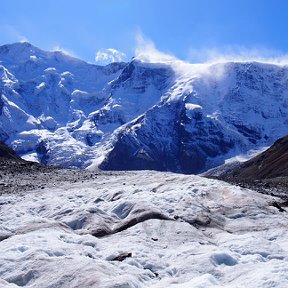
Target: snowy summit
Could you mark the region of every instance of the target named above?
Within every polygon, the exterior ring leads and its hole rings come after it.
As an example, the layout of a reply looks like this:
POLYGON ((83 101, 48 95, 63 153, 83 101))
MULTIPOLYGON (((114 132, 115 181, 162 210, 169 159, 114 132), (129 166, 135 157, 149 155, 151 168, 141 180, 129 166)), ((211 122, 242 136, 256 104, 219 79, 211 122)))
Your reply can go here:
POLYGON ((130 62, 112 63, 106 66, 100 66, 89 64, 58 51, 45 52, 26 42, 0 46, 0 139, 17 152, 23 158, 47 164, 65 167, 92 168, 98 167, 110 170, 139 170, 148 169, 189 173, 200 173, 223 163, 229 158, 271 145, 276 139, 287 134, 288 115, 286 111, 288 100, 286 85, 288 74, 288 66, 251 62, 231 62, 216 64, 189 64, 170 57, 169 61, 163 55, 157 56, 152 48, 152 57, 147 63, 140 53, 130 62))

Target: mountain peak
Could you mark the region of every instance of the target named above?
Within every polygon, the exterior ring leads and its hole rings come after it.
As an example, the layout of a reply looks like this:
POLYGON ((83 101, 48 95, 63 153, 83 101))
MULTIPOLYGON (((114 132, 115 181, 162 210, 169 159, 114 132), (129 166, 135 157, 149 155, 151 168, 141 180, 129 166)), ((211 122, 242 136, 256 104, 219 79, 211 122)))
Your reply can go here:
POLYGON ((85 61, 81 60, 70 55, 64 52, 59 49, 51 51, 42 50, 28 42, 16 42, 16 43, 0 46, 0 57, 2 61, 12 63, 18 64, 22 62, 22 63, 30 60, 41 59, 47 59, 49 62, 52 58, 58 62, 72 62, 70 61, 77 62, 78 64, 82 63, 86 63, 85 61))
POLYGON ((19 50, 23 49, 21 50, 30 49, 36 49, 40 50, 40 49, 33 45, 29 42, 14 42, 16 43, 7 44, 0 46, 0 49, 7 50, 19 50))
POLYGON ((1 58, 10 62, 12 61, 19 62, 25 61, 29 60, 31 56, 37 55, 38 56, 43 56, 47 53, 40 49, 32 45, 31 43, 27 42, 15 42, 17 43, 2 45, 4 46, 0 46, 0 54, 1 58))
POLYGON ((90 64, 59 51, 50 52, 41 50, 29 42, 0 46, 0 58, 3 74, 0 80, 3 90, 0 101, 0 139, 16 150, 19 155, 33 157, 47 164, 74 167, 89 167, 103 162, 102 168, 111 169, 154 169, 190 173, 198 173, 224 163, 225 159, 268 145, 280 136, 287 133, 288 116, 285 109, 287 105, 286 80, 288 76, 288 67, 273 66, 263 63, 245 63, 191 64, 176 60, 172 63, 144 62, 134 57, 130 63, 115 63, 103 67, 90 64), (128 159, 124 164, 122 159, 128 159))

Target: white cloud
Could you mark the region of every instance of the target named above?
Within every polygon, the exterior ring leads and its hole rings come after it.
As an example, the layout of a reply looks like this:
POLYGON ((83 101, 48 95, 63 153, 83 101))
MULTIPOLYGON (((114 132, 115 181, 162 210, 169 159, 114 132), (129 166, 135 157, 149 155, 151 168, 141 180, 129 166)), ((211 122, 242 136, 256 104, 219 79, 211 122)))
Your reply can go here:
POLYGON ((152 40, 148 39, 139 31, 138 31, 135 38, 136 42, 135 57, 140 60, 144 62, 157 63, 169 62, 177 60, 174 56, 167 53, 162 52, 156 49, 155 45, 152 41, 152 40))
POLYGON ((102 65, 106 65, 115 62, 125 62, 126 58, 126 54, 113 48, 109 48, 107 49, 100 49, 100 50, 96 52, 95 60, 97 64, 102 65))

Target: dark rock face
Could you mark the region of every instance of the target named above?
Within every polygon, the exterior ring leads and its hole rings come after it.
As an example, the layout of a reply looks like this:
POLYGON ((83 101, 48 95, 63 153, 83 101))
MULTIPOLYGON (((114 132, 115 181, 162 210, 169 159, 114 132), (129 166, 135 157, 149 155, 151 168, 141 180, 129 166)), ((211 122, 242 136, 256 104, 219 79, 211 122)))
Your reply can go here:
POLYGON ((251 143, 256 144, 258 140, 262 139, 261 138, 261 134, 257 131, 255 131, 255 129, 248 127, 247 126, 242 124, 239 124, 236 122, 232 124, 234 125, 234 126, 240 134, 244 135, 251 143))
POLYGON ((119 82, 124 82, 133 76, 132 75, 132 74, 135 69, 135 65, 132 63, 131 63, 127 65, 123 70, 121 74, 118 79, 119 82))
POLYGON ((132 257, 132 253, 130 252, 128 253, 127 251, 126 253, 122 253, 114 258, 110 260, 113 261, 118 261, 122 262, 123 261, 127 258, 132 257))
POLYGON ((49 158, 47 144, 43 141, 42 141, 37 145, 36 150, 37 153, 41 163, 46 164, 47 164, 47 162, 49 158))
POLYGON ((22 161, 22 160, 16 153, 16 152, 3 143, 0 142, 0 160, 7 159, 5 160, 10 159, 17 160, 22 161))
POLYGON ((147 169, 165 171, 170 170, 175 171, 175 161, 177 161, 177 154, 178 134, 176 129, 177 123, 176 114, 173 118, 174 104, 173 107, 168 107, 156 106, 152 109, 144 116, 139 119, 130 126, 122 133, 118 136, 118 140, 113 149, 109 154, 105 161, 101 164, 100 168, 110 170, 140 170, 147 169), (146 123, 147 125, 139 126, 139 128, 133 129, 133 133, 130 133, 133 125, 142 124, 140 123, 146 123), (173 116, 170 118, 166 117, 167 114, 173 116), (157 114, 157 118, 153 117, 157 114), (171 142, 171 138, 175 139, 171 142))
POLYGON ((1 97, 1 88, 0 90, 0 117, 2 114, 2 110, 4 106, 4 103, 1 97))
POLYGON ((5 142, 9 137, 9 135, 0 128, 0 141, 5 142))
POLYGON ((146 169, 187 173, 198 173, 203 171, 207 166, 207 158, 222 155, 226 153, 235 146, 235 140, 224 134, 225 128, 218 123, 204 119, 201 108, 186 112, 185 102, 164 103, 153 108, 144 116, 139 119, 121 133, 113 149, 100 167, 101 169, 114 170, 142 170, 146 169), (140 128, 133 128, 138 125, 140 128))
POLYGON ((133 90, 137 93, 144 93, 149 85, 152 83, 154 84, 158 90, 164 89, 167 84, 173 73, 171 69, 167 66, 163 67, 163 68, 151 65, 151 67, 147 67, 147 65, 141 65, 141 63, 136 60, 134 60, 127 65, 123 70, 118 79, 113 82, 112 87, 114 89, 122 87, 133 87, 133 90))
POLYGON ((0 160, 10 160, 25 161, 18 156, 14 150, 10 148, 5 144, 1 142, 0 143, 0 160))
MULTIPOLYGON (((223 171, 219 176, 207 175, 209 177, 216 178, 247 188, 255 190, 261 193, 277 196, 283 199, 287 205, 288 195, 288 135, 276 141, 271 147, 262 153, 246 162, 237 164, 234 168, 223 171)), ((271 204, 281 211, 284 201, 281 205, 281 208, 276 202, 271 204)))
POLYGON ((229 177, 240 179, 263 179, 279 177, 288 177, 288 135, 276 141, 270 148, 259 155, 244 163, 238 168, 232 171, 229 177))
POLYGON ((185 173, 198 173, 203 171, 206 167, 206 162, 208 158, 214 158, 220 155, 226 154, 231 149, 235 146, 235 140, 224 135, 225 129, 216 121, 209 120, 204 116, 201 108, 197 108, 192 111, 187 112, 187 110, 183 108, 182 110, 181 121, 179 128, 180 144, 179 155, 181 171, 185 173))

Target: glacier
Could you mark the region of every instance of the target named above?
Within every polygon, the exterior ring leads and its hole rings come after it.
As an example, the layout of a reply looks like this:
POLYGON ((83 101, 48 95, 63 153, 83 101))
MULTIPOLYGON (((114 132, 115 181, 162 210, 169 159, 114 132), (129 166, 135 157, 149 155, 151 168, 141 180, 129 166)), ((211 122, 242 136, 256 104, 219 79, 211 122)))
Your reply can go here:
MULTIPOLYGON (((95 173, 87 171, 56 169, 46 174, 50 181, 44 183, 42 173, 28 176, 36 182, 41 179, 45 187, 17 193, 6 193, 1 195, 0 224, 0 286, 4 288, 20 287, 71 288, 75 287, 128 288, 138 288, 151 287, 155 288, 248 287, 262 288, 267 287, 287 288, 288 284, 287 203, 282 212, 275 206, 281 199, 268 195, 264 195, 248 189, 234 186, 227 183, 198 176, 175 173, 148 171, 95 173), (78 180, 77 175, 84 172, 87 177, 85 181, 78 180)), ((14 185, 17 180, 20 185, 27 179, 21 180, 20 174, 7 180, 14 185)))
POLYGON ((233 62, 213 64, 190 64, 170 57, 160 60, 135 57, 128 63, 115 63, 105 66, 93 65, 59 52, 46 52, 28 43, 16 43, 0 47, 0 139, 15 150, 22 158, 53 166, 88 169, 56 169, 30 163, 5 160, 1 166, 0 183, 0 287, 49 287, 154 288, 253 287, 257 288, 268 287, 286 288, 288 284, 287 197, 283 199, 220 181, 187 174, 201 173, 230 159, 242 157, 269 145, 280 136, 287 134, 288 74, 287 66, 255 62, 233 62), (99 171, 104 170, 144 170, 140 171, 99 171))
POLYGON ((136 56, 127 63, 112 63, 106 66, 99 66, 90 64, 57 51, 51 52, 43 51, 27 42, 0 46, 0 139, 12 148, 24 159, 35 161, 54 166, 94 169, 98 167, 107 170, 142 170, 148 169, 197 174, 224 163, 228 159, 271 145, 275 140, 288 133, 288 94, 287 90, 288 76, 288 66, 255 62, 234 62, 210 64, 190 64, 170 57, 159 63, 156 58, 152 62, 136 56))

